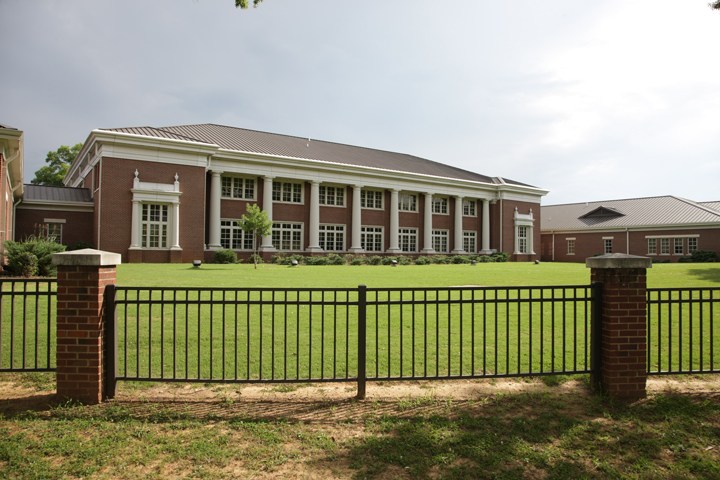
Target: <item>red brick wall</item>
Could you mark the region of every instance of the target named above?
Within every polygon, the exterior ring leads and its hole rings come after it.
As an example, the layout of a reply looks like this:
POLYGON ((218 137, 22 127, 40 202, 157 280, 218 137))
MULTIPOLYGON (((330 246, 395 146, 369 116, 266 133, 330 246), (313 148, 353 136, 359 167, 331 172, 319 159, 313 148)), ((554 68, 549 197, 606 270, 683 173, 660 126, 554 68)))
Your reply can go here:
POLYGON ((85 212, 50 210, 39 210, 23 208, 21 206, 17 208, 16 229, 16 239, 21 240, 31 235, 36 235, 38 232, 38 225, 43 224, 46 218, 59 219, 63 219, 67 222, 63 224, 62 239, 62 244, 72 247, 80 242, 94 246, 93 235, 93 222, 94 212, 85 212))
MULTIPOLYGON (((541 247, 541 217, 540 204, 507 200, 497 201, 496 209, 500 209, 500 205, 502 202, 502 245, 498 241, 499 246, 498 251, 510 254, 512 260, 519 261, 529 261, 540 257, 541 247), (534 219, 533 228, 533 249, 537 255, 512 255, 514 251, 515 233, 515 224, 514 215, 516 206, 519 214, 528 215, 532 209, 534 219)), ((491 224, 491 231, 497 231, 498 227, 496 223, 491 224)), ((498 210, 498 217, 501 215, 498 210)))

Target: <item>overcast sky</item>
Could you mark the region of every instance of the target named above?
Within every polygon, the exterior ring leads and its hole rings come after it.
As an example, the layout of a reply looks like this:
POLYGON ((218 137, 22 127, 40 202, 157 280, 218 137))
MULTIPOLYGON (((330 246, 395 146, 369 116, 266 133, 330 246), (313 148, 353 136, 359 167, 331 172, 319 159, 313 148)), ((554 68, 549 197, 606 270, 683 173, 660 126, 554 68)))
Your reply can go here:
POLYGON ((597 2, 570 0, 454 0, 393 0, 356 2, 337 0, 266 0, 256 9, 238 10, 232 0, 0 0, 3 51, 0 79, 0 122, 25 131, 25 182, 29 182, 51 149, 84 141, 93 128, 214 123, 408 153, 491 176, 502 176, 550 190, 542 204, 551 204, 674 194, 699 201, 720 200, 720 12, 709 9, 707 0, 605 0, 597 2))

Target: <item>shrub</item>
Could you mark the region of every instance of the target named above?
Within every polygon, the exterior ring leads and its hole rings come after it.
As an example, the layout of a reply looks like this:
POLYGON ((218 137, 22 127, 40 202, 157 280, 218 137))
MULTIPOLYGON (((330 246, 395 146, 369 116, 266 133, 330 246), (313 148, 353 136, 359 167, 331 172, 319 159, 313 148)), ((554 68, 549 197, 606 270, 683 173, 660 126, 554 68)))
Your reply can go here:
POLYGON ((328 265, 328 257, 324 256, 309 256, 304 258, 305 264, 308 265, 328 265))
POLYGON ((372 257, 367 257, 367 259, 366 263, 369 265, 375 265, 375 266, 384 264, 383 263, 383 257, 381 256, 370 256, 372 257))
POLYGON ((261 255, 257 253, 253 253, 250 257, 250 261, 254 263, 255 266, 264 262, 262 257, 261 255))
POLYGON ((692 253, 690 257, 690 261, 696 263, 701 263, 716 262, 720 261, 720 255, 713 251, 703 251, 699 250, 692 253))
POLYGON ((507 253, 503 252, 498 252, 491 255, 491 257, 494 262, 506 262, 509 260, 509 256, 507 253))
POLYGON ((222 249, 224 250, 219 250, 215 252, 213 262, 217 264, 232 264, 237 263, 237 254, 232 250, 226 249, 222 249))
POLYGON ((352 256, 352 258, 350 258, 350 265, 364 265, 366 262, 366 258, 363 256, 352 256))
POLYGON ((25 242, 6 241, 5 245, 8 261, 8 269, 13 275, 32 276, 55 276, 57 272, 56 268, 52 263, 52 254, 65 251, 66 247, 63 245, 50 240, 44 237, 29 237, 25 242))
POLYGON ((398 256, 397 259, 399 265, 410 265, 412 264, 412 260, 410 257, 406 256, 398 256))
POLYGON ((415 260, 415 264, 418 265, 427 265, 431 263, 432 263, 430 257, 426 256, 418 256, 415 260))
POLYGON ((345 259, 346 258, 341 255, 334 253, 330 253, 327 257, 327 264, 330 265, 345 265, 346 261, 345 259))

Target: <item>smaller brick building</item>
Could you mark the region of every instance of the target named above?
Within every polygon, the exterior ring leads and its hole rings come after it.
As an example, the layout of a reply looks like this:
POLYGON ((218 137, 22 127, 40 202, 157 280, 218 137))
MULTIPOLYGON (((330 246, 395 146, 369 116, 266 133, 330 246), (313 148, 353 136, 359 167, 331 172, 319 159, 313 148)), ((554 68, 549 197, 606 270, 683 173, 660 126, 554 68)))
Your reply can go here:
POLYGON ((712 251, 720 254, 720 202, 697 202, 673 196, 662 196, 630 199, 543 206, 541 221, 541 259, 545 261, 584 262, 586 258, 602 254, 623 253, 650 257, 655 262, 674 262, 697 251, 712 251))
MULTIPOLYGON (((5 240, 12 240, 14 236, 14 221, 15 205, 23 195, 23 132, 12 127, 0 125, 0 248, 5 240)), ((0 261, 0 269, 4 263, 0 261)), ((0 257, 2 253, 2 249, 0 249, 0 257)))

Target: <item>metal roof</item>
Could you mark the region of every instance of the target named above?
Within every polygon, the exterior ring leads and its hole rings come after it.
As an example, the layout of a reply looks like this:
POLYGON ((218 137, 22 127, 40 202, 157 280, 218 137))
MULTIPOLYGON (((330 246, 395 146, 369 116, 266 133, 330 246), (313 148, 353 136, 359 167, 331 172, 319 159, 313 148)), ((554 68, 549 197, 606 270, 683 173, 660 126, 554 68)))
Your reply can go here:
POLYGON ((119 132, 145 136, 199 142, 218 146, 222 149, 234 151, 312 160, 341 164, 420 174, 494 184, 503 184, 531 187, 533 186, 503 178, 487 176, 411 155, 348 145, 302 137, 277 134, 214 124, 196 124, 162 127, 141 127, 106 129, 100 130, 119 132))
POLYGON ((541 231, 573 231, 644 227, 669 227, 689 225, 720 225, 720 209, 716 210, 708 205, 673 196, 652 197, 545 206, 541 206, 541 231), (623 215, 592 215, 591 212, 599 209, 612 210, 623 215))
POLYGON ((79 188, 63 187, 29 184, 25 184, 25 192, 23 196, 23 202, 27 203, 32 202, 72 203, 93 203, 91 196, 90 190, 86 188, 79 188))

